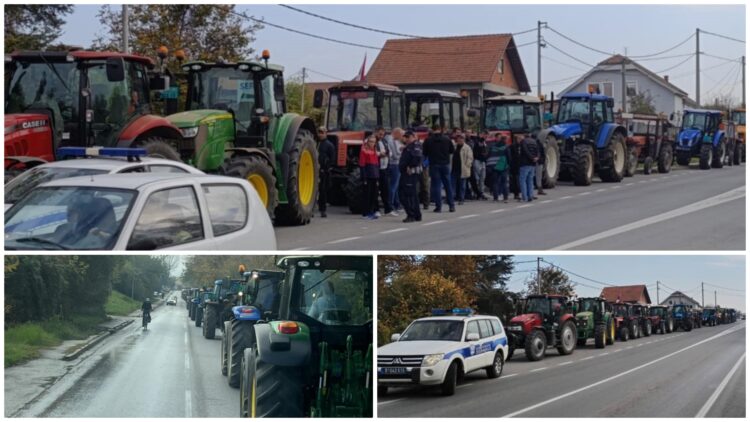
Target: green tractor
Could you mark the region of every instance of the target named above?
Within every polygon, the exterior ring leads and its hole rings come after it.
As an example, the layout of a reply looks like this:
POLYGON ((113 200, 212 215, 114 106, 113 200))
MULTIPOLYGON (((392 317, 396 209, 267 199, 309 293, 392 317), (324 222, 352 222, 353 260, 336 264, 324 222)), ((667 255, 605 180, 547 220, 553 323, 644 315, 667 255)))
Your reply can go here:
POLYGON ((227 382, 232 387, 240 387, 240 367, 245 348, 255 348, 255 335, 254 326, 258 321, 274 319, 278 313, 280 285, 284 278, 284 271, 260 270, 244 271, 244 266, 241 266, 241 272, 245 278, 241 289, 238 293, 237 303, 231 309, 231 313, 228 320, 224 322, 224 334, 222 341, 220 364, 222 374, 227 376, 227 382))
POLYGON ((182 67, 187 79, 186 111, 168 116, 168 120, 180 129, 184 138, 180 145, 180 158, 205 172, 212 172, 245 179, 252 184, 276 224, 299 225, 310 223, 317 194, 319 173, 317 148, 314 137, 316 129, 312 119, 292 113, 287 113, 284 90, 283 67, 267 63, 270 56, 264 50, 263 63, 248 60, 235 63, 222 62, 212 63, 200 61, 185 63, 182 67))
POLYGON ((254 323, 256 347, 245 349, 242 360, 240 386, 241 393, 240 402, 241 417, 372 417, 372 395, 373 279, 372 258, 368 256, 295 256, 280 259, 277 265, 285 271, 284 280, 281 284, 278 316, 254 323))
POLYGON ((589 338, 594 338, 596 348, 603 348, 607 345, 613 345, 616 337, 615 322, 612 313, 611 305, 607 303, 604 299, 597 297, 579 298, 577 304, 578 306, 576 315, 577 331, 578 336, 577 345, 584 346, 589 338))
POLYGON ((203 302, 203 308, 204 308, 202 333, 205 339, 214 339, 216 328, 224 330, 224 323, 229 317, 233 305, 242 287, 243 280, 235 279, 219 279, 214 282, 214 289, 203 302))

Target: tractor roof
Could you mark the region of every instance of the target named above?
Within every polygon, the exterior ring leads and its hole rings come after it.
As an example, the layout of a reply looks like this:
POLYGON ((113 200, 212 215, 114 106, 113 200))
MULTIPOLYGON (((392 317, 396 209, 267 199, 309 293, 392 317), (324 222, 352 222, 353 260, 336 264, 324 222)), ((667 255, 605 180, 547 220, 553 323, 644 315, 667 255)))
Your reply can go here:
POLYGON ((128 61, 135 61, 143 63, 150 67, 154 67, 154 62, 150 58, 143 56, 118 52, 106 51, 94 51, 79 50, 75 51, 15 51, 9 56, 13 59, 22 59, 31 60, 44 58, 49 61, 76 61, 99 60, 105 60, 112 57, 121 57, 128 61))
POLYGON ((582 93, 567 93, 560 98, 575 99, 585 99, 594 100, 605 101, 611 98, 605 95, 598 94, 582 93))
POLYGON ((329 91, 338 90, 371 90, 394 91, 402 91, 397 87, 392 85, 377 83, 372 83, 365 81, 345 81, 334 85, 329 88, 329 91))
POLYGON ((448 91, 432 89, 415 89, 411 90, 406 90, 404 91, 407 97, 433 96, 440 97, 455 99, 462 99, 463 97, 456 93, 448 91))
MULTIPOLYGON (((181 66, 184 70, 193 66, 194 65, 198 65, 209 68, 219 67, 234 68, 244 64, 251 67, 255 66, 259 66, 265 70, 269 70, 283 72, 284 68, 283 66, 269 63, 268 64, 252 60, 243 60, 236 62, 218 62, 194 61, 186 62, 181 66)), ((192 70, 200 70, 198 69, 189 69, 192 70)))
POLYGON ((490 103, 499 102, 511 102, 516 103, 520 102, 538 104, 542 102, 538 97, 534 96, 526 95, 500 95, 487 98, 484 101, 485 103, 490 102, 490 103))
POLYGON ((701 114, 723 115, 722 114, 722 112, 718 110, 700 109, 693 109, 688 108, 684 109, 684 113, 701 114))

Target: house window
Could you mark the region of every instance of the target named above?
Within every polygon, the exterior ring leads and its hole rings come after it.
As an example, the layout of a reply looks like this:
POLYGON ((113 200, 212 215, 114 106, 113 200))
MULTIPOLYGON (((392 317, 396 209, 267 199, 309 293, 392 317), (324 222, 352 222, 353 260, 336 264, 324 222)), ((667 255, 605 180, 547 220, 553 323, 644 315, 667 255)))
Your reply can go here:
POLYGON ((628 97, 632 97, 637 95, 637 83, 634 81, 630 81, 626 82, 626 94, 628 97))
POLYGON ((504 58, 501 58, 498 63, 497 69, 500 74, 502 75, 504 72, 504 58))
POLYGON ((608 96, 613 96, 613 82, 591 82, 593 83, 588 83, 587 92, 595 94, 600 94, 608 96))

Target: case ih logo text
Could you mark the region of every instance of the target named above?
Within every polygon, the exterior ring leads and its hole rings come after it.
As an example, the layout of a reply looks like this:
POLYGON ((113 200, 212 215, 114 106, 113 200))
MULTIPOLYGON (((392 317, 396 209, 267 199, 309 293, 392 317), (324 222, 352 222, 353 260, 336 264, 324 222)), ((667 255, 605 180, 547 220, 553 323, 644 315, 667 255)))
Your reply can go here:
POLYGON ((24 129, 28 129, 46 126, 47 122, 46 120, 35 120, 33 121, 22 122, 21 124, 21 128, 24 129))

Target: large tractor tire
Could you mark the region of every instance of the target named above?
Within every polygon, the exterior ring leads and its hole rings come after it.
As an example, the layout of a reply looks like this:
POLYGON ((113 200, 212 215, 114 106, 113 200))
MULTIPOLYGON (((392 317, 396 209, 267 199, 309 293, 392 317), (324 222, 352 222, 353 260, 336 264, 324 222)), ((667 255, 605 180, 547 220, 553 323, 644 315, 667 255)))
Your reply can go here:
POLYGON ((735 145, 733 157, 733 164, 736 165, 740 165, 743 160, 742 159, 744 149, 744 145, 740 142, 736 142, 735 145))
POLYGON ((640 338, 640 329, 639 325, 637 321, 632 321, 630 324, 629 330, 629 334, 632 339, 635 339, 640 338))
POLYGON ((502 373, 504 365, 504 359, 502 351, 498 350, 495 354, 493 360, 492 365, 486 368, 486 374, 488 378, 492 379, 500 377, 502 373))
POLYGON ((228 375, 228 366, 229 338, 231 335, 231 324, 228 320, 224 324, 224 335, 222 339, 221 345, 220 362, 220 366, 222 375, 228 375))
POLYGON ((575 166, 572 170, 572 176, 575 185, 582 186, 589 186, 592 182, 594 171, 594 151, 591 145, 580 144, 575 146, 574 150, 575 166))
POLYGON ((446 373, 445 378, 441 386, 441 391, 442 395, 446 396, 450 396, 454 395, 456 387, 458 376, 459 369, 457 361, 455 361, 450 364, 448 371, 446 373))
POLYGON ((726 152, 724 162, 727 165, 731 167, 734 165, 735 144, 735 140, 729 140, 726 144, 726 152))
POLYGON ((665 321, 661 320, 659 324, 658 333, 662 335, 666 333, 666 325, 665 321))
POLYGON ((683 322, 683 327, 684 331, 688 332, 692 331, 693 327, 692 321, 687 321, 689 322, 683 322))
POLYGON ((703 170, 709 170, 713 161, 714 149, 711 144, 702 144, 701 146, 699 162, 699 168, 703 170))
POLYGON ((209 339, 215 339, 215 332, 218 316, 217 312, 216 307, 212 306, 205 306, 205 326, 203 332, 204 338, 209 339))
POLYGON ((608 151, 608 162, 600 162, 600 169, 598 173, 603 182, 620 182, 623 178, 628 160, 626 141, 621 133, 614 133, 607 147, 608 151))
POLYGON ((608 326, 606 344, 609 345, 613 345, 615 341, 616 336, 615 325, 614 320, 610 319, 608 326))
POLYGON ((604 348, 606 344, 607 332, 607 326, 604 324, 597 324, 594 331, 595 347, 598 348, 604 348))
POLYGON ((553 135, 549 135, 546 140, 545 151, 545 160, 544 169, 542 175, 542 187, 545 189, 550 189, 555 187, 560 173, 560 154, 557 140, 553 135))
POLYGON ((677 151, 676 154, 676 160, 678 165, 685 166, 689 166, 692 156, 690 152, 691 151, 677 151))
POLYGON ((643 331, 643 335, 646 337, 650 337, 652 333, 652 325, 651 320, 647 320, 644 327, 643 331))
POLYGON ((287 202, 276 206, 275 223, 282 225, 303 225, 309 223, 312 217, 317 197, 319 176, 319 167, 317 149, 312 133, 301 128, 295 138, 293 146, 289 153, 288 177, 285 182, 287 202))
POLYGON ((278 366, 258 359, 254 349, 245 349, 243 363, 241 391, 241 415, 249 417, 274 417, 297 418, 304 417, 304 391, 303 368, 278 366))
POLYGON ((659 173, 669 173, 671 170, 673 159, 673 149, 670 143, 662 144, 659 152, 658 161, 658 169, 659 173))
POLYGON ((629 338, 629 332, 628 328, 624 325, 622 325, 619 330, 619 337, 620 341, 627 342, 629 338))
POLYGON ((525 340, 524 349, 525 347, 525 355, 529 361, 538 361, 544 358, 547 346, 545 334, 539 330, 532 330, 525 340))
POLYGON ((236 156, 224 163, 221 170, 226 176, 235 177, 247 180, 254 188, 269 214, 273 218, 278 202, 278 196, 276 184, 276 178, 273 166, 264 158, 259 155, 246 155, 244 156, 236 156))
POLYGON ((644 159, 643 168, 643 173, 644 175, 648 175, 652 173, 653 161, 654 161, 652 157, 649 156, 644 159))
POLYGON ((344 191, 349 209, 352 214, 361 214, 364 212, 363 203, 363 188, 364 190, 363 182, 360 175, 360 168, 355 168, 349 175, 346 183, 344 187, 344 191))
POLYGON ((156 136, 151 136, 137 143, 136 146, 145 149, 148 156, 150 157, 161 158, 176 161, 181 161, 180 155, 177 149, 173 145, 174 140, 171 143, 169 139, 156 136))
POLYGON ((711 168, 723 168, 726 160, 727 150, 727 145, 725 139, 721 139, 718 145, 714 148, 713 153, 713 158, 711 162, 711 168))
POLYGON ((568 319, 562 326, 560 330, 559 343, 557 347, 558 353, 561 355, 568 355, 574 352, 576 346, 577 332, 574 322, 568 319))
POLYGON ((188 318, 191 320, 195 319, 194 318, 193 314, 194 310, 194 307, 191 301, 188 305, 188 318))
POLYGON ((195 318, 194 322, 196 327, 202 327, 203 320, 204 314, 204 308, 198 307, 197 306, 195 313, 195 318))
POLYGON ((228 373, 227 381, 230 387, 240 387, 241 362, 245 348, 254 348, 255 344, 255 333, 253 323, 248 321, 232 320, 229 327, 229 335, 225 330, 225 337, 227 337, 228 351, 227 350, 228 361, 227 363, 228 373))
POLYGON ((637 152, 635 147, 630 147, 627 151, 627 158, 624 173, 624 177, 633 177, 637 170, 638 163, 638 159, 637 152))

